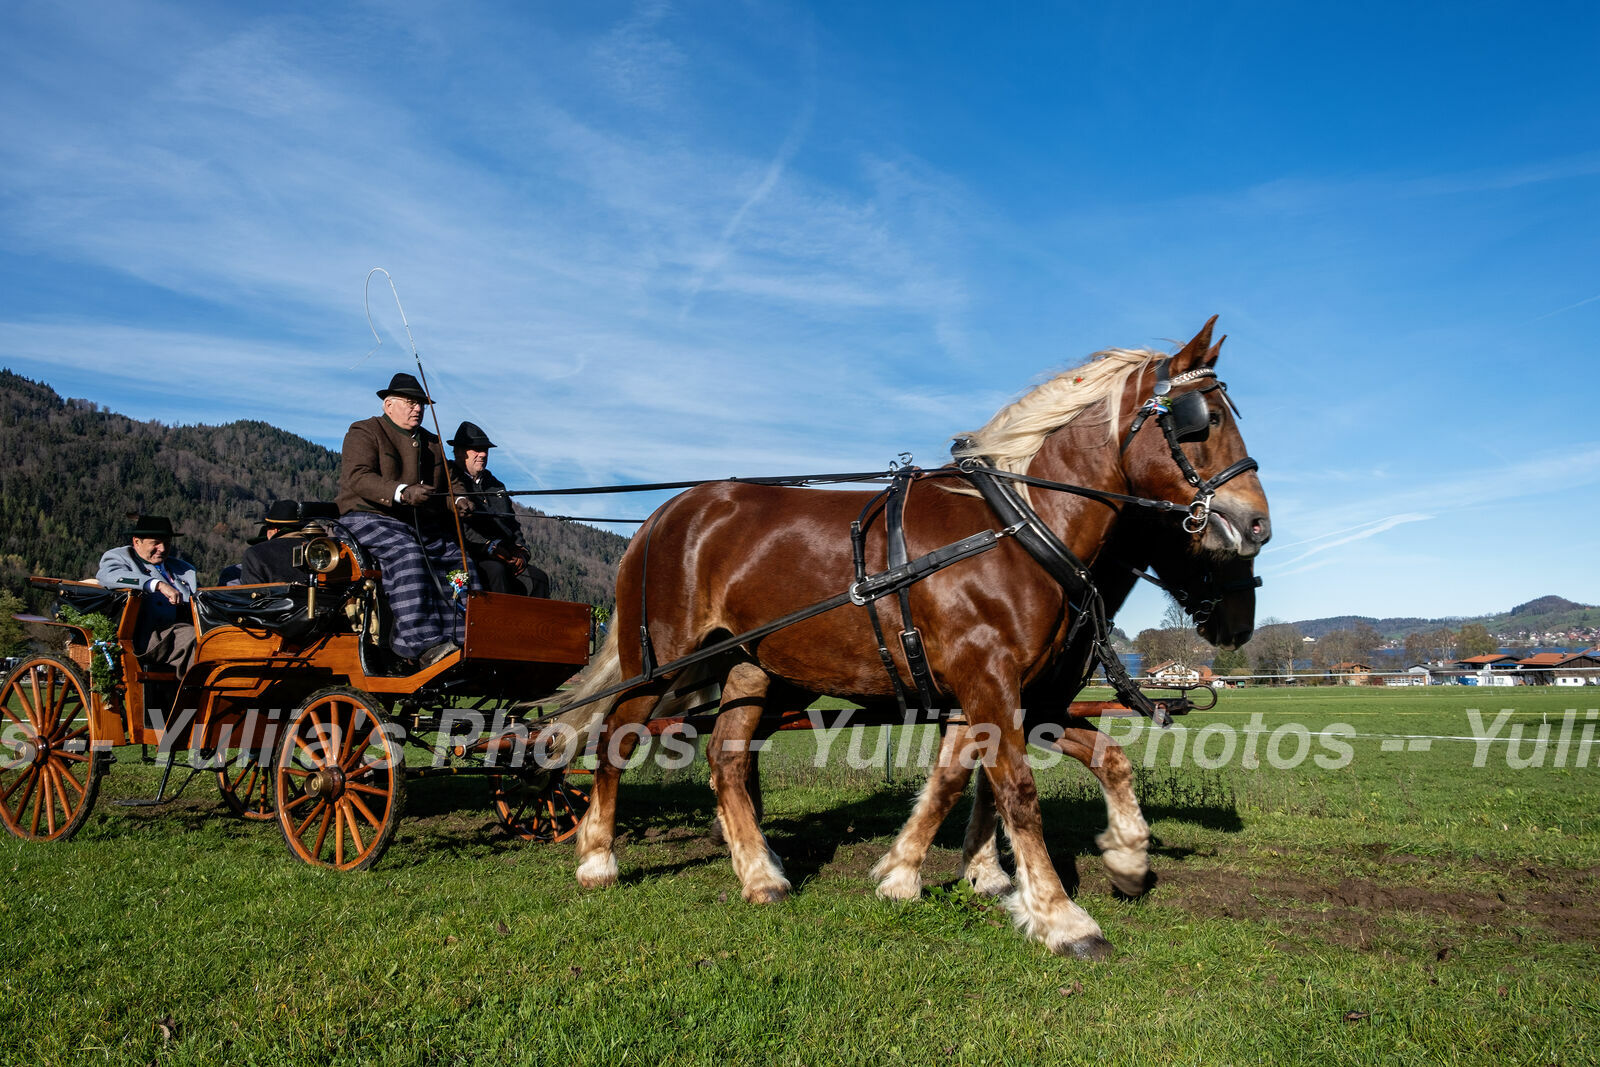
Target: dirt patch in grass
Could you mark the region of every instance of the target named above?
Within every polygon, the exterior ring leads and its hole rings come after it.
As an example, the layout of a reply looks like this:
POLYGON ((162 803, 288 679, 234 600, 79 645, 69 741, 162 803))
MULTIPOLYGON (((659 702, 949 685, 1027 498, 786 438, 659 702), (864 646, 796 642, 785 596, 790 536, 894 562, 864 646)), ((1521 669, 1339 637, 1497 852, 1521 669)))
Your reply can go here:
POLYGON ((1567 942, 1600 942, 1600 922, 1591 906, 1600 885, 1600 871, 1526 867, 1508 873, 1513 884, 1504 891, 1484 892, 1345 877, 1323 881, 1280 872, 1242 872, 1213 868, 1168 864, 1159 869, 1159 881, 1151 896, 1152 901, 1200 916, 1279 921, 1301 927, 1313 926, 1324 939, 1351 947, 1366 947, 1378 939, 1381 925, 1404 914, 1440 918, 1471 928, 1497 927, 1518 940, 1524 931, 1567 942))

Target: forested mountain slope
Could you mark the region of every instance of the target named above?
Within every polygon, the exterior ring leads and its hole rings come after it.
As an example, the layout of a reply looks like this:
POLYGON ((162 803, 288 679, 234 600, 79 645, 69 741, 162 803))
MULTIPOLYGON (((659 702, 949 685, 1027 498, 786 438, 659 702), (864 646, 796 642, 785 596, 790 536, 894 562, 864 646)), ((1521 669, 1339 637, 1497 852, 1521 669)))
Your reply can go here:
MULTIPOLYGON (((49 386, 0 369, 0 553, 0 585, 24 596, 28 573, 71 578, 91 577, 102 550, 122 543, 129 512, 170 516, 179 532, 178 550, 199 568, 202 581, 212 583, 222 567, 238 561, 268 504, 275 499, 332 500, 336 494, 340 456, 335 452, 259 421, 173 427, 130 419, 87 400, 63 399, 49 386)), ((550 574, 555 598, 610 605, 612 581, 627 539, 589 526, 535 518, 541 513, 518 507, 535 563, 550 574)))

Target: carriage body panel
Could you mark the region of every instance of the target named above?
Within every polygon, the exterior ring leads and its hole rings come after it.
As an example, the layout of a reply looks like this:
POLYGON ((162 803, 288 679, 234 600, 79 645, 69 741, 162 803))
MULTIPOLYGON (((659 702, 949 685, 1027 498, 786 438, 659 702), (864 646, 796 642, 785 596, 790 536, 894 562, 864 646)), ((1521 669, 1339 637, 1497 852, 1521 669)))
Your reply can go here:
POLYGON ((110 761, 111 748, 154 745, 170 770, 185 749, 192 772, 215 772, 226 804, 247 818, 279 820, 292 854, 307 862, 343 869, 368 867, 389 843, 403 804, 405 776, 474 773, 489 776, 495 809, 506 829, 527 840, 549 840, 571 835, 586 808, 587 790, 564 780, 565 768, 528 767, 487 756, 505 733, 527 735, 521 716, 587 664, 593 636, 592 609, 586 604, 475 592, 466 595, 466 639, 463 648, 422 669, 387 654, 377 580, 381 577, 348 548, 324 570, 298 583, 202 588, 190 604, 196 635, 194 659, 183 675, 145 668, 132 648, 143 593, 106 590, 97 583, 37 577, 29 581, 85 615, 101 614, 111 626, 93 622, 110 641, 99 644, 89 624, 31 616, 24 619, 65 631, 65 654, 32 658, 4 681, 0 702, 6 714, 0 757, 0 813, 10 831, 29 840, 65 840, 81 825, 110 761), (406 768, 405 745, 420 745, 462 706, 496 713, 472 736, 452 735, 441 766, 406 768), (338 812, 308 830, 299 816, 278 818, 277 799, 288 795, 302 811, 338 812), (336 734, 340 729, 365 731, 354 763, 346 756, 353 742, 336 734), (277 773, 276 762, 284 758, 311 766, 277 773), (41 728, 34 720, 50 714, 63 721, 41 728))

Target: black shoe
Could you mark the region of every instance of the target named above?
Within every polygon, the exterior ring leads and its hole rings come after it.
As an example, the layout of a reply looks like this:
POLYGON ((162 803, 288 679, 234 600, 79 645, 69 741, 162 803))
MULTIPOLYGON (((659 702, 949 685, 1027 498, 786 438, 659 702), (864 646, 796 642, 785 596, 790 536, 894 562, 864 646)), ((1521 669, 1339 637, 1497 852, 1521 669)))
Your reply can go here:
POLYGON ((418 658, 419 666, 424 669, 431 667, 440 660, 458 651, 459 647, 451 640, 447 640, 438 643, 424 651, 418 658))

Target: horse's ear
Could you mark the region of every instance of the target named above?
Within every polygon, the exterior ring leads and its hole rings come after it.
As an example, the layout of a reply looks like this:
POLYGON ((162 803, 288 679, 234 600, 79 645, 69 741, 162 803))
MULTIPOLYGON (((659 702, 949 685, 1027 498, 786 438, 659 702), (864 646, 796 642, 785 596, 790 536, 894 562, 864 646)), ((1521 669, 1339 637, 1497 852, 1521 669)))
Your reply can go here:
POLYGON ((1172 359, 1170 373, 1175 374, 1181 373, 1202 365, 1205 361, 1210 350, 1212 333, 1217 318, 1214 314, 1202 328, 1172 359))
POLYGON ((1204 362, 1206 366, 1213 367, 1217 362, 1223 342, 1225 342, 1227 335, 1223 335, 1215 344, 1210 347, 1204 362))

